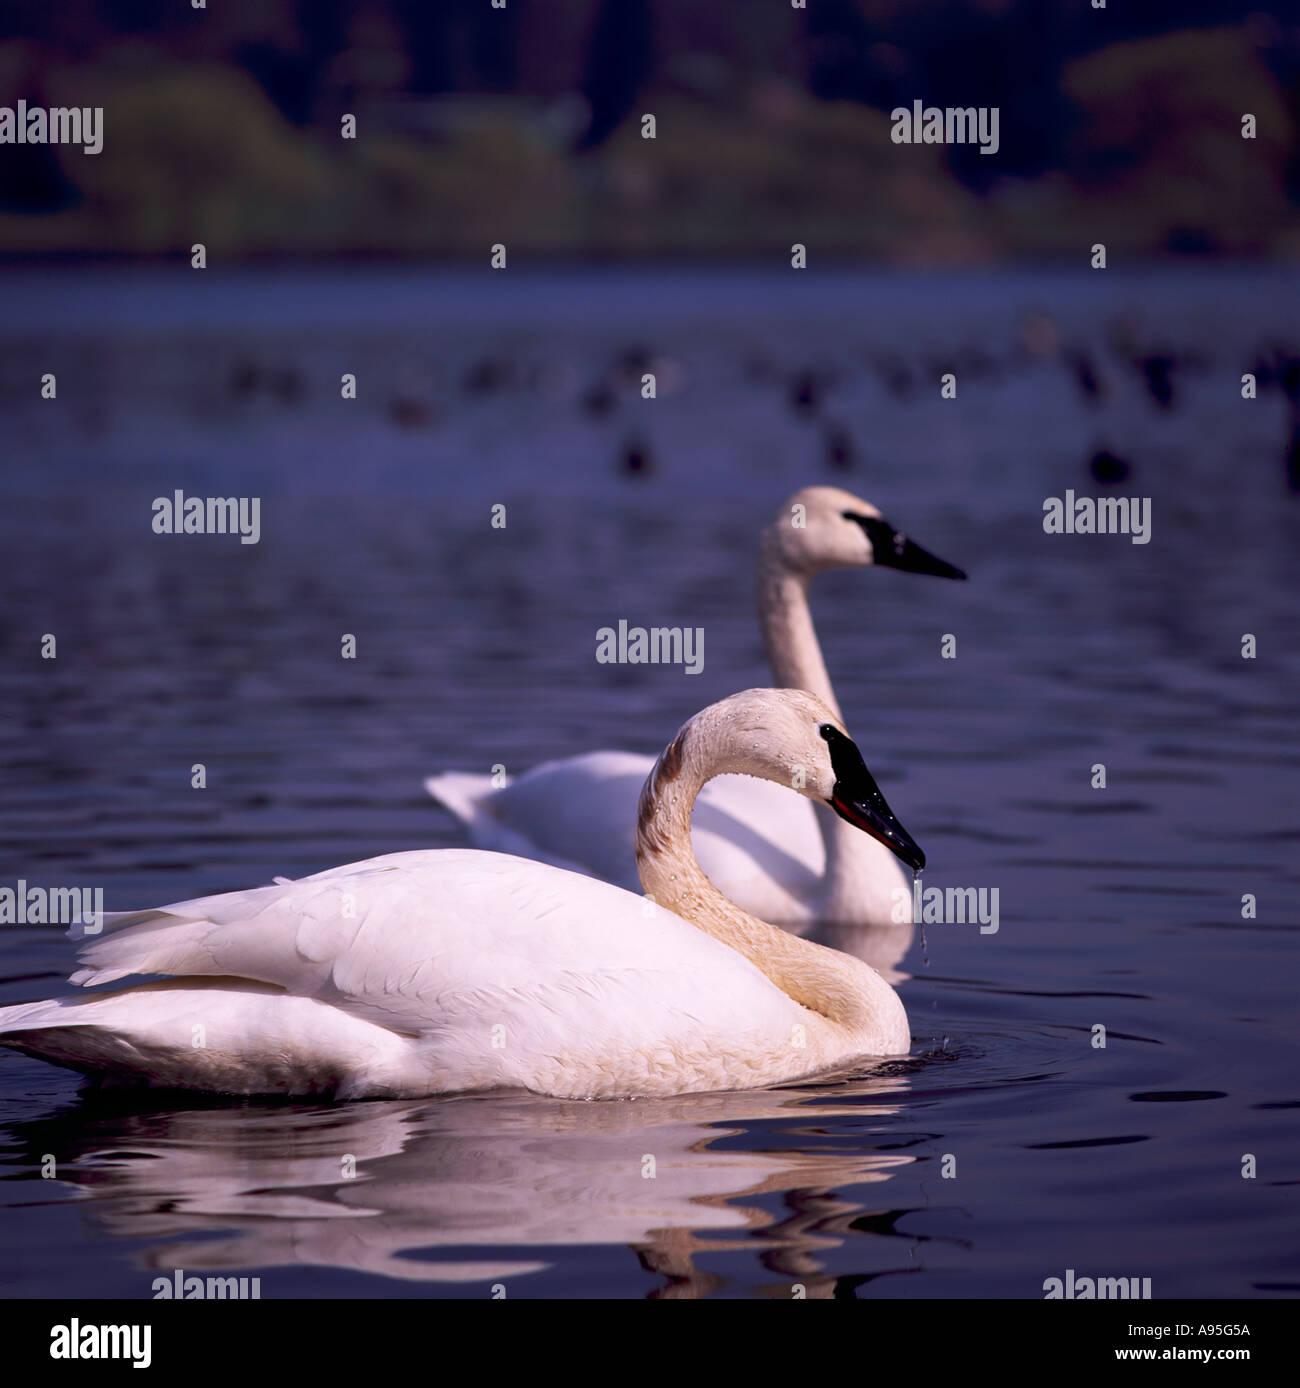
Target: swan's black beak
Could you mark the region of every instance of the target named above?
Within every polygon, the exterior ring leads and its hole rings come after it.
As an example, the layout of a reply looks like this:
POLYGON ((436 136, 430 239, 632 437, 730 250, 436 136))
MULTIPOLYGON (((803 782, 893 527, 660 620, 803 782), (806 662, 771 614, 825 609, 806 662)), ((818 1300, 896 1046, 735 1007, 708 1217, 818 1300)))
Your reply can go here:
POLYGON ((888 521, 845 511, 846 518, 851 519, 863 529, 872 545, 873 561, 876 565, 890 567, 909 572, 929 574, 952 579, 965 580, 967 576, 965 572, 930 553, 893 527, 888 521))
POLYGON ((829 745, 834 773, 836 778, 829 804, 841 818, 880 841, 902 861, 915 871, 923 870, 926 861, 924 853, 895 817, 866 766, 855 743, 831 724, 823 724, 819 732, 829 745))

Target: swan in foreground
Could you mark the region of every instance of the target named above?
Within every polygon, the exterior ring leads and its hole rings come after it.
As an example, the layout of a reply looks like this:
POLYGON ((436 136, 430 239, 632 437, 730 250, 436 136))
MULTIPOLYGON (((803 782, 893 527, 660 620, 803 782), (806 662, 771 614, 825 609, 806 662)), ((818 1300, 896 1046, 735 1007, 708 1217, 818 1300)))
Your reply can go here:
MULTIPOLYGON (((702 870, 727 898, 766 921, 797 928, 817 921, 869 928, 911 922, 911 887, 890 852, 832 815, 754 781, 723 776, 701 795, 692 827, 693 847, 702 870)), ((637 890, 634 843, 637 798, 654 758, 622 751, 598 751, 546 763, 502 785, 487 775, 449 772, 425 780, 427 791, 465 825, 472 845, 537 859, 637 890)), ((816 694, 838 719, 840 714, 808 607, 808 584, 816 572, 835 567, 884 566, 960 580, 966 575, 896 531, 872 505, 837 487, 813 486, 794 493, 762 536, 758 569, 758 615, 775 684, 816 694)))
POLYGON ((710 706, 688 721, 657 761, 640 794, 635 847, 646 897, 536 861, 469 849, 399 852, 274 885, 104 918, 104 933, 83 938, 73 983, 95 986, 146 973, 170 978, 86 999, 73 997, 0 1008, 0 1044, 109 1081, 227 1092, 380 1098, 517 1087, 562 1098, 612 1098, 755 1087, 805 1076, 865 1057, 903 1054, 911 1044, 906 1015, 894 991, 867 963, 766 924, 729 903, 704 875, 691 852, 690 819, 694 799, 709 776, 727 773, 761 777, 822 801, 919 871, 925 858, 888 807, 839 719, 815 696, 796 690, 749 690, 710 706))

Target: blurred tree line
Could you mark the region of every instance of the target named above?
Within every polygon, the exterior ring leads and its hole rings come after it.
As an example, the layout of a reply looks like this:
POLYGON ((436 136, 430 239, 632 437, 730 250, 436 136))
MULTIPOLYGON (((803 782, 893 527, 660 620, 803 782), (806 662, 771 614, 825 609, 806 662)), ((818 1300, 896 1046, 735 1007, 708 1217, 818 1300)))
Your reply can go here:
POLYGON ((784 3, 699 5, 697 0, 508 0, 504 11, 483 0, 221 0, 200 11, 170 0, 7 0, 0 29, 0 104, 104 105, 104 153, 34 146, 0 146, 0 253, 180 255, 197 239, 225 256, 328 254, 481 256, 498 239, 520 252, 557 255, 777 255, 798 239, 829 253, 946 263, 1010 256, 1071 255, 1095 239, 1138 253, 1300 253, 1300 24, 1293 4, 1261 4, 1245 14, 1235 0, 1161 0, 1094 11, 1090 0, 810 0, 803 11, 784 3), (916 99, 937 106, 998 106, 1002 147, 990 158, 973 146, 893 146, 887 112, 916 99), (340 139, 342 114, 357 115, 358 139, 340 139), (1257 139, 1241 139, 1243 113, 1257 116, 1257 139), (656 139, 641 139, 642 113, 656 115, 656 139))

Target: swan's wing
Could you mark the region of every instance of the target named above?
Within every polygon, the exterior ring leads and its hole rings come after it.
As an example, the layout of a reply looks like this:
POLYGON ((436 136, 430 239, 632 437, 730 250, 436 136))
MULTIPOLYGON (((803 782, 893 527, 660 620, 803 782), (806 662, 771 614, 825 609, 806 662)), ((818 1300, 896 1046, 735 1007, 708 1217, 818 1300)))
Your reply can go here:
POLYGON ((469 850, 396 853, 291 882, 107 918, 105 933, 83 945, 73 982, 98 985, 133 974, 250 979, 279 986, 296 996, 318 999, 395 1032, 477 1050, 489 1043, 492 1027, 528 1040, 528 1051, 555 1053, 578 1038, 609 1033, 632 1047, 654 1048, 667 1037, 723 1035, 784 1026, 801 1011, 745 959, 672 914, 607 884, 527 860, 469 850))

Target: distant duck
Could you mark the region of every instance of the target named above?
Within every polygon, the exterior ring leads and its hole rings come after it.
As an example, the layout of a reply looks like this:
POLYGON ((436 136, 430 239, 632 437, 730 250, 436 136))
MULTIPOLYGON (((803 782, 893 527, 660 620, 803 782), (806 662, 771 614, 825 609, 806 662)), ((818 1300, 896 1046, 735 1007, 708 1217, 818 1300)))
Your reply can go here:
POLYGON ((469 396, 484 396, 500 392, 516 384, 518 380, 518 371, 514 364, 506 360, 488 357, 471 364, 462 377, 462 392, 469 396))
POLYGON ((1085 401, 1092 404, 1099 403, 1105 393, 1091 356, 1081 349, 1074 349, 1068 355, 1067 359, 1073 371, 1076 383, 1085 401))
POLYGON ((229 381, 229 388, 232 394, 238 397, 248 397, 256 393, 263 383, 263 371, 259 364, 247 357, 239 359, 233 364, 229 381))
POLYGON ((913 375, 905 363, 894 357, 882 356, 876 360, 876 373, 884 388, 897 399, 906 399, 912 394, 915 387, 913 375))
POLYGON ((618 400, 617 394, 606 379, 601 378, 590 385, 580 398, 581 407, 585 413, 595 419, 605 418, 615 407, 618 400))
POLYGON ((404 429, 419 429, 427 427, 435 417, 434 407, 427 401, 410 395, 394 395, 388 402, 388 414, 391 421, 398 427, 404 429))
POLYGON ((1138 358, 1136 362, 1145 380, 1148 392, 1159 407, 1165 411, 1171 409, 1174 403, 1175 395, 1172 371, 1177 363, 1175 358, 1169 355, 1152 353, 1138 358))
POLYGON ((1289 405, 1289 438, 1284 453, 1284 466, 1288 489, 1293 492, 1300 492, 1300 357, 1287 347, 1275 346, 1273 353, 1272 374, 1289 405))
POLYGON ((652 370, 655 358, 652 352, 642 345, 636 344, 623 348, 616 356, 615 367, 626 386, 639 386, 643 375, 652 370))
POLYGON ((1112 453, 1109 449, 1103 448, 1093 453, 1089 464, 1090 472, 1095 481, 1104 485, 1113 485, 1121 483, 1128 479, 1132 466, 1125 460, 1112 453))
POLYGON ((827 425, 824 437, 826 462, 829 469, 836 472, 847 472, 853 469, 855 462, 855 450, 853 438, 847 427, 840 423, 831 423, 827 425))
POLYGON ((1262 392, 1277 386, 1292 405, 1300 408, 1300 358, 1287 347, 1275 344, 1267 351, 1258 351, 1248 370, 1254 377, 1257 390, 1262 392))
POLYGON ((301 372, 293 367, 269 368, 248 357, 237 359, 232 368, 229 387, 232 394, 238 397, 249 398, 264 391, 273 394, 284 406, 292 406, 299 403, 307 393, 301 372))
POLYGON ((624 442, 620 457, 620 470, 623 474, 633 476, 649 476, 654 470, 654 462, 648 446, 642 440, 630 438, 624 442))
POLYGON ((305 386, 301 373, 292 367, 286 367, 271 374, 270 381, 271 388, 282 404, 286 406, 292 406, 301 402, 305 394, 305 386))
POLYGON ((1280 348, 1275 351, 1274 364, 1276 380, 1286 398, 1294 406, 1300 407, 1300 357, 1293 354, 1286 349, 1280 348))
POLYGON ((807 417, 816 413, 822 400, 823 384, 812 371, 800 371, 790 382, 789 397, 791 408, 796 414, 807 417))

